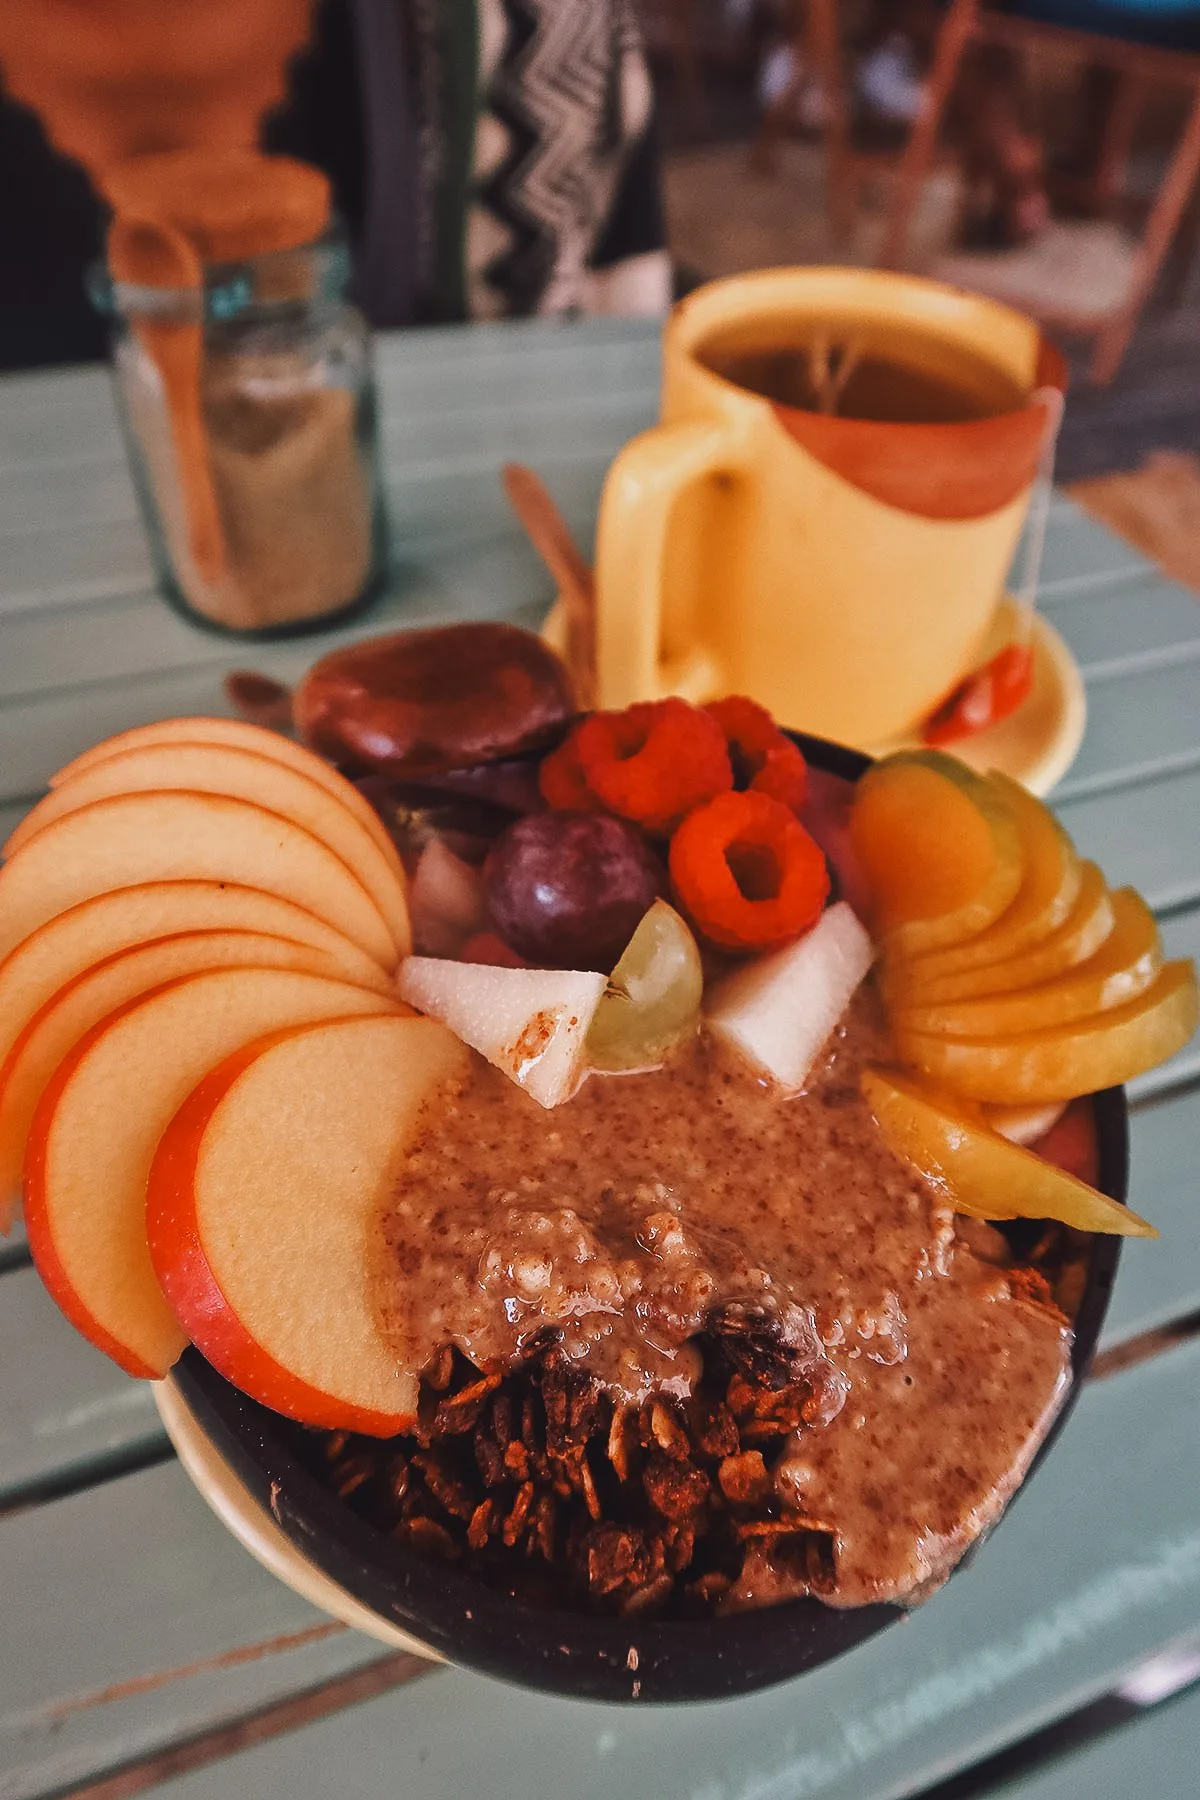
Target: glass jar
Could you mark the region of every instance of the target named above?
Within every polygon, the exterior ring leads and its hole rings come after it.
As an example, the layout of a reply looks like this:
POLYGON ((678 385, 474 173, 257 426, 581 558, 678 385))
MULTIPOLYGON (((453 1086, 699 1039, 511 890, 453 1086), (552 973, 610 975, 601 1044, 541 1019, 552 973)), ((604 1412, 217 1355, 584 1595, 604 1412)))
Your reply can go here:
POLYGON ((386 567, 386 533, 378 466, 375 393, 368 325, 345 296, 350 263, 343 242, 332 232, 311 243, 235 262, 203 265, 198 287, 136 286, 96 271, 92 297, 112 319, 115 382, 133 472, 159 577, 167 597, 186 615, 210 627, 249 636, 276 636, 310 630, 367 602, 379 585, 386 567))

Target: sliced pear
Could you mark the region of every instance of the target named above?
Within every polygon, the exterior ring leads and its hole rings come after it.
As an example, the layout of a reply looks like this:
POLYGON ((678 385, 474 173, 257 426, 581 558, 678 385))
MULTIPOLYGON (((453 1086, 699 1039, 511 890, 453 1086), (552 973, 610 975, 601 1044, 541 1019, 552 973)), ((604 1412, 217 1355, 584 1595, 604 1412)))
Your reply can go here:
POLYGON ((1047 807, 1017 783, 997 773, 987 777, 1006 804, 1017 828, 1022 866, 1021 884, 1011 904, 989 928, 949 948, 931 951, 913 960, 913 980, 926 981, 1010 959, 1046 940, 1067 921, 1079 894, 1082 868, 1069 837, 1047 807))
POLYGON ((903 1060, 923 1070, 939 1086, 974 1099, 1004 1105, 1028 1105, 1071 1098, 1125 1082, 1172 1056, 1187 1043, 1196 1028, 1198 1011, 1195 969, 1190 961, 1166 963, 1150 987, 1132 1002, 1086 1018, 1040 1030, 991 1038, 949 1037, 894 1028, 895 1042, 903 1060))
POLYGON ((257 887, 308 908, 349 937, 385 970, 396 966, 395 941, 376 905, 353 873, 324 843, 300 826, 257 805, 219 795, 173 792, 124 794, 101 800, 52 822, 0 869, 0 958, 50 918, 99 893, 152 880, 211 879, 257 887))
POLYGON ((208 1073, 176 1112, 160 1140, 147 1183, 147 1230, 151 1259, 162 1289, 189 1335, 207 1359, 238 1387, 272 1409, 311 1425, 390 1435, 414 1422, 420 1371, 401 1367, 381 1330, 369 1280, 375 1224, 403 1167, 404 1156, 438 1087, 462 1072, 469 1054, 456 1037, 432 1020, 410 1017, 324 1021, 254 1042, 208 1073))
POLYGON ((1155 916, 1134 891, 1126 888, 1113 896, 1115 927, 1095 956, 1054 980, 1008 993, 996 993, 969 1000, 896 1008, 892 1016, 896 1029, 968 1038, 991 1038, 1063 1024, 1128 1003, 1147 990, 1163 965, 1162 949, 1155 916))
POLYGON ((514 969, 411 956, 400 967, 397 986, 400 997, 431 1018, 437 1019, 548 1109, 570 1098, 584 1074, 585 1039, 608 982, 600 973, 533 969, 514 969))
POLYGON ((951 757, 937 751, 900 752, 869 767, 857 785, 851 817, 851 839, 875 900, 877 925, 889 956, 909 956, 957 944, 989 928, 1015 899, 1023 877, 1020 837, 1007 801, 996 786, 951 757))
POLYGON ((1158 1237, 1155 1228, 1125 1207, 992 1130, 972 1105, 927 1088, 896 1071, 869 1068, 863 1071, 861 1088, 893 1153, 914 1168, 960 1212, 988 1220, 1019 1218, 1056 1219, 1079 1230, 1142 1237, 1158 1237))
POLYGON ((897 960, 881 969, 882 992, 890 1005, 926 1005, 1012 991, 1047 981, 1087 960, 1100 949, 1114 926, 1113 902, 1103 875, 1094 862, 1080 864, 1080 883, 1076 900, 1066 920, 1051 935, 1018 954, 990 964, 940 976, 927 974, 925 957, 897 960))
POLYGON ((166 743, 138 746, 106 758, 58 785, 25 816, 4 845, 3 856, 10 857, 53 821, 97 801, 124 793, 182 791, 220 794, 254 803, 295 822, 325 843, 349 867, 374 900, 395 938, 397 959, 412 948, 403 874, 354 812, 323 783, 270 757, 227 745, 166 743))

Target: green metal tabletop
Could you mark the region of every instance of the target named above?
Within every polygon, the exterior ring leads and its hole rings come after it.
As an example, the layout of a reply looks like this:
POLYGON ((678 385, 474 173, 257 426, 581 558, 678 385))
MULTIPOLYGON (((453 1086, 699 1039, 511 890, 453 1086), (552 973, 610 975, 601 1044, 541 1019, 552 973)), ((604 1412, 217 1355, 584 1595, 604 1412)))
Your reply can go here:
MULTIPOLYGON (((880 1800, 920 1794, 983 1763, 973 1792, 1000 1792, 986 1759, 1136 1680, 1142 1666, 1200 1668, 1200 1282, 1200 1045, 1133 1085, 1131 1204, 1159 1224, 1163 1241, 1127 1247, 1096 1370, 1051 1458, 968 1568, 901 1625, 801 1679, 736 1702, 638 1711, 554 1700, 396 1654, 326 1618, 263 1571, 222 1529, 172 1456, 149 1395, 75 1335, 43 1292, 19 1236, 0 1242, 0 1800, 80 1794, 111 1800, 165 1783, 183 1799, 404 1795, 406 1800, 546 1795, 667 1800, 880 1800)), ((329 645, 406 624, 495 616, 536 625, 551 599, 550 582, 508 512, 497 474, 504 460, 526 460, 542 473, 582 541, 589 543, 604 469, 619 445, 653 419, 657 393, 657 331, 648 323, 610 321, 440 330, 380 342, 381 423, 394 561, 386 597, 353 626, 285 644, 237 644, 174 615, 156 593, 104 370, 52 372, 0 381, 0 834, 8 833, 64 761, 110 731, 173 714, 227 711, 221 679, 239 665, 293 680, 329 645)), ((1083 853, 1152 901, 1171 956, 1200 954, 1200 601, 1058 497, 1051 507, 1041 599, 1084 673, 1090 717, 1081 753, 1052 799, 1083 853)), ((1188 1693, 1088 1741, 1003 1790, 1025 1800, 1117 1795, 1195 1796, 1200 1703, 1188 1693)))

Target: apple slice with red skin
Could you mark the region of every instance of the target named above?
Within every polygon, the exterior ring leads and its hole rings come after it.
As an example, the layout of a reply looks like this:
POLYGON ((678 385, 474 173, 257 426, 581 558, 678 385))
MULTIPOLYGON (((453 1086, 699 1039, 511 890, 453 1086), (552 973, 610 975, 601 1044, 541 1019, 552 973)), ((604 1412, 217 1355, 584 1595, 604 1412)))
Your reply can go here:
POLYGON ((25 1161, 25 1210, 30 1249, 51 1295, 80 1332, 133 1375, 161 1377, 187 1342, 155 1279, 146 1240, 145 1201, 147 1176, 161 1135, 190 1092, 209 1070, 248 1042, 269 1032, 333 1017, 398 1013, 396 1002, 340 981, 284 969, 226 968, 180 978, 127 1003, 92 1028, 62 1061, 43 1093, 30 1126, 25 1161))
POLYGON ((393 937, 374 902, 346 864, 312 833, 279 815, 250 802, 214 794, 176 791, 123 794, 94 802, 47 825, 0 869, 0 957, 47 920, 86 898, 117 888, 154 880, 210 879, 261 888, 310 909, 346 935, 384 969, 394 969, 397 954, 393 937))
POLYGON ((355 786, 325 759, 276 731, 242 721, 221 717, 193 716, 163 720, 128 729, 99 742, 69 762, 50 778, 50 788, 57 788, 89 768, 109 758, 143 746, 181 743, 222 745, 249 751, 272 759, 319 782, 354 813, 375 838, 384 854, 399 864, 399 855, 380 817, 355 786))
POLYGON ((239 748, 218 745, 162 744, 133 748, 106 758, 56 787, 26 815, 4 844, 3 854, 10 857, 52 822, 93 802, 124 793, 182 791, 219 794, 245 800, 292 820, 326 844, 354 873, 384 916, 400 956, 410 951, 411 939, 403 873, 361 822, 325 785, 271 758, 239 748))
MULTIPOLYGON (((213 930, 175 934, 123 949, 74 976, 31 1016, 0 1065, 0 1200, 19 1194, 27 1133, 39 1098, 60 1062, 87 1031, 120 1006, 170 979, 216 967, 280 967, 342 979, 337 961, 322 949, 257 932, 213 930)), ((377 980, 368 984, 375 992, 385 991, 386 978, 376 969, 377 980)))
POLYGON ((330 1021, 280 1032, 244 1047, 204 1076, 165 1129, 151 1166, 147 1189, 147 1232, 154 1271, 178 1318, 206 1359, 246 1394, 279 1412, 310 1425, 388 1436, 413 1424, 420 1372, 402 1368, 382 1333, 368 1273, 382 1249, 373 1237, 426 1105, 466 1069, 469 1052, 446 1028, 428 1019, 375 1017, 330 1021))

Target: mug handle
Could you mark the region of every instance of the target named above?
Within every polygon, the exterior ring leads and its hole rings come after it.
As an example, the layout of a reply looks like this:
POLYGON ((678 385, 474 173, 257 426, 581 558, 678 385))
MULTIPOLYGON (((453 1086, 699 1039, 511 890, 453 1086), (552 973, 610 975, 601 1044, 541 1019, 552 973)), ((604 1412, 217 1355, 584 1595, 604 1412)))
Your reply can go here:
POLYGON ((665 677, 660 656, 662 580, 669 525, 675 502, 686 488, 712 473, 739 473, 749 460, 735 427, 725 420, 699 419, 652 427, 623 446, 610 468, 602 495, 596 540, 597 682, 599 704, 613 708, 679 691, 693 701, 709 697, 720 688, 720 672, 702 646, 688 652, 665 677))

